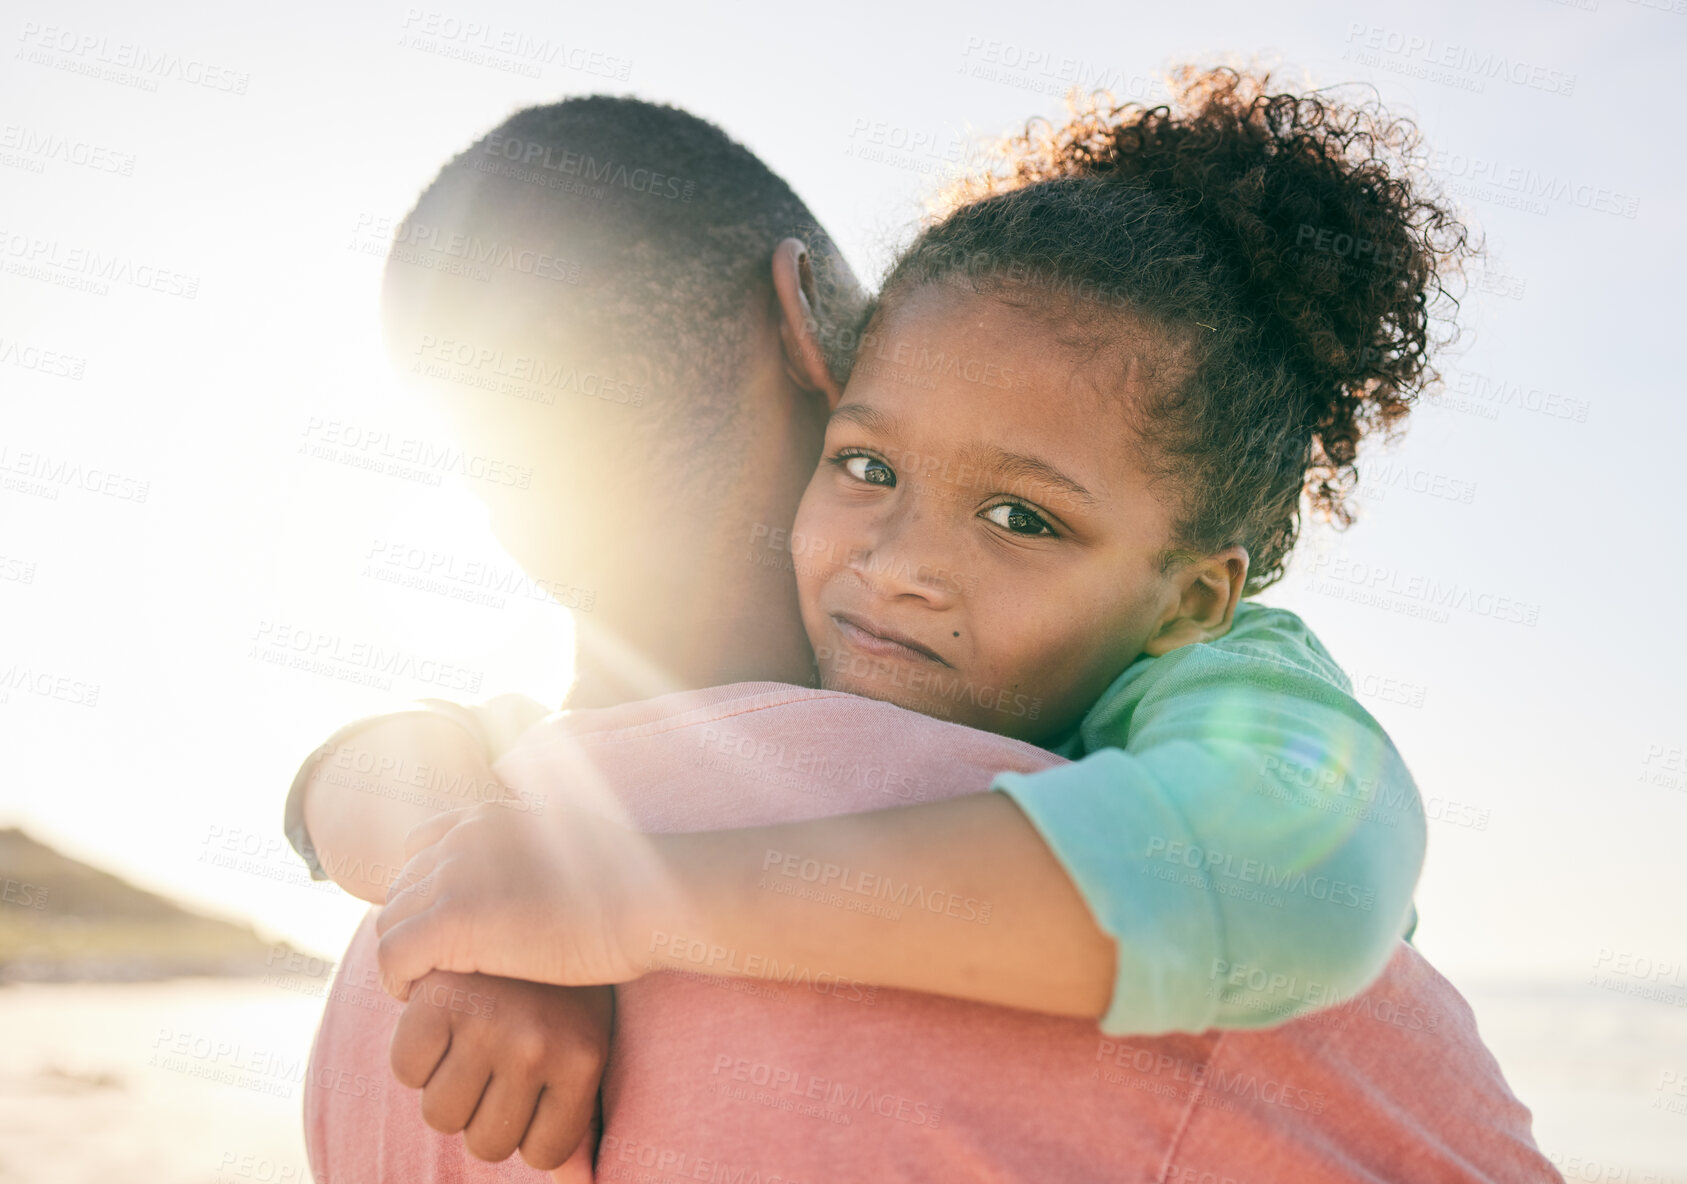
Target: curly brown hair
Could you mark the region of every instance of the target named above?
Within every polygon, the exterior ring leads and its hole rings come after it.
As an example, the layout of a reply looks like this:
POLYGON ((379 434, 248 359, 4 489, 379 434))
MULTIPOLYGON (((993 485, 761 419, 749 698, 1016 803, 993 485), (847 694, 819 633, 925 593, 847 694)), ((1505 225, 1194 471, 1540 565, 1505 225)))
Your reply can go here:
POLYGON ((1457 301, 1444 285, 1478 249, 1465 226, 1422 177, 1420 135, 1411 122, 1389 116, 1377 101, 1343 104, 1328 91, 1271 93, 1270 74, 1184 67, 1174 75, 1172 105, 1115 104, 1105 95, 1075 103, 1063 127, 1035 119, 979 172, 945 193, 939 216, 901 256, 884 282, 874 321, 916 286, 952 281, 1013 299, 1012 289, 1058 295, 1064 315, 1114 311, 1162 328, 1178 374, 1135 412, 1152 474, 1173 486, 1183 507, 1168 564, 1240 541, 1251 555, 1248 595, 1279 580, 1298 535, 1303 494, 1314 512, 1342 527, 1351 524, 1358 444, 1367 434, 1396 432, 1417 396, 1438 380, 1428 358, 1449 337, 1457 301))

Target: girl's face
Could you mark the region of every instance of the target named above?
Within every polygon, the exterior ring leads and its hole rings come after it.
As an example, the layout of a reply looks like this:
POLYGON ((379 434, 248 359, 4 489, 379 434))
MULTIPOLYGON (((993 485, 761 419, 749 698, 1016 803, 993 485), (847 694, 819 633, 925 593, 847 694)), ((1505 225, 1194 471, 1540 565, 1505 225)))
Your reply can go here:
POLYGON ((1145 381, 1140 359, 1161 351, 1126 319, 1109 345, 1061 340, 1055 320, 994 299, 927 286, 905 295, 865 345, 827 430, 822 460, 800 503, 791 541, 803 617, 825 687, 893 702, 936 717, 1035 742, 1056 739, 1071 729, 1178 603, 1178 589, 1160 567, 1174 521, 1134 459, 1127 409, 1145 381))

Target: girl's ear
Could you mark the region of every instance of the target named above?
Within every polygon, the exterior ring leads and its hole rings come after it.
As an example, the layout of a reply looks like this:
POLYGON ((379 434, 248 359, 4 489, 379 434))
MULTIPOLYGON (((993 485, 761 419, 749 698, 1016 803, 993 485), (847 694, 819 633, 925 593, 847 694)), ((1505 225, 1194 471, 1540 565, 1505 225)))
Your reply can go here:
POLYGON ((1211 555, 1178 574, 1182 586, 1181 596, 1144 645, 1144 653, 1157 657, 1188 644, 1213 641, 1223 637, 1232 626, 1236 605, 1246 581, 1250 559, 1245 546, 1235 544, 1211 555))
POLYGON ((772 276, 776 298, 775 305, 787 376, 802 390, 823 395, 830 411, 837 407, 843 389, 828 369, 819 338, 818 299, 811 257, 807 245, 797 239, 787 237, 776 246, 772 260, 772 276))

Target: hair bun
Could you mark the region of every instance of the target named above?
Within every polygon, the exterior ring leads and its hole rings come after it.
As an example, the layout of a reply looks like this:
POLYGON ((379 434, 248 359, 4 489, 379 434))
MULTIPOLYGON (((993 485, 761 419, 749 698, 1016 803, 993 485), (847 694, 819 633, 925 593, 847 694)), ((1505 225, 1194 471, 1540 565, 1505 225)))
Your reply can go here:
POLYGON ((1467 229, 1424 179, 1419 134, 1412 122, 1388 116, 1377 100, 1343 104, 1329 90, 1271 94, 1269 74, 1183 67, 1172 76, 1170 105, 1116 104, 1105 93, 1071 105, 1071 118, 1061 127, 1039 120, 1008 142, 994 168, 949 191, 950 204, 1063 176, 1114 179, 1147 187, 1186 216, 1232 279, 1251 325, 1318 394, 1312 454, 1304 485, 1316 508, 1345 524, 1358 442, 1366 433, 1401 421, 1419 392, 1437 380, 1428 360, 1442 317, 1443 284, 1475 250, 1467 229))

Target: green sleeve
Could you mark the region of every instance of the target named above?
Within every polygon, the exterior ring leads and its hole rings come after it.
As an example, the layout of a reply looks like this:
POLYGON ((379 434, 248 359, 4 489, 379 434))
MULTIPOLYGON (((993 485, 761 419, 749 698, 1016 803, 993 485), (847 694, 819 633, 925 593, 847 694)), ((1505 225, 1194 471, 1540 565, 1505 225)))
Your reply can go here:
POLYGON ((1069 872, 1100 926, 1118 942, 1118 960, 1111 1004, 1100 1025, 1109 1036, 1269 1026, 1349 998, 1379 975, 1405 929, 1426 840, 1417 788, 1389 737, 1351 694, 1346 677, 1293 613, 1245 602, 1229 637, 1138 661, 1117 680, 1080 726, 1077 762, 1034 774, 1000 773, 993 785, 1015 800, 1069 872))

